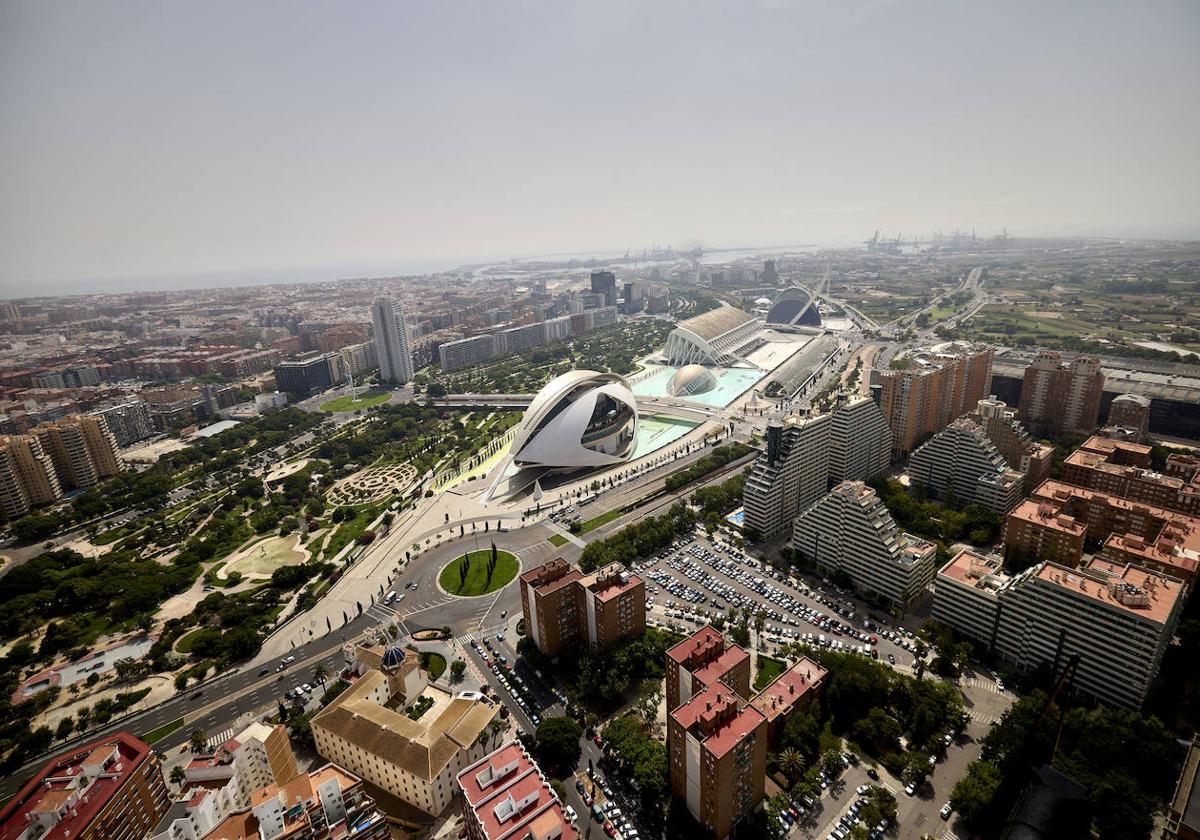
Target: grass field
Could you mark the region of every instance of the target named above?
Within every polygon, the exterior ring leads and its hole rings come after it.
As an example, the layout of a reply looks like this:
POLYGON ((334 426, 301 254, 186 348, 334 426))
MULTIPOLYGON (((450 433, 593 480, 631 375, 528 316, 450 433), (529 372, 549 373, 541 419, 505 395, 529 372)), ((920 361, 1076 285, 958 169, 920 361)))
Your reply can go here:
POLYGON ((581 533, 587 533, 612 521, 619 517, 622 513, 618 510, 611 510, 585 521, 581 525, 581 533))
POLYGON ((357 397, 346 395, 334 399, 324 403, 320 406, 321 410, 327 412, 347 412, 370 408, 387 402, 392 397, 390 393, 369 391, 357 397))
POLYGON ((176 650, 181 653, 190 653, 194 643, 195 636, 205 630, 204 626, 191 631, 179 639, 176 645, 176 650))
POLYGON ((758 669, 753 687, 755 691, 759 691, 782 673, 784 669, 784 663, 776 659, 760 655, 758 658, 758 669))
POLYGON ((455 558, 443 568, 439 575, 439 583, 447 592, 462 596, 476 596, 496 591, 514 579, 519 569, 519 562, 514 554, 498 549, 498 561, 490 582, 487 579, 487 566, 491 553, 490 548, 468 553, 468 570, 465 579, 461 578, 459 569, 462 557, 455 558))
POLYGON ((175 720, 162 725, 141 736, 142 740, 148 744, 152 744, 157 741, 169 735, 183 726, 184 722, 183 718, 177 718, 175 720))
POLYGON ((548 542, 553 546, 557 548, 567 544, 569 540, 560 534, 553 534, 548 538, 548 542))
POLYGON ((437 680, 442 674, 446 670, 447 664, 445 657, 437 653, 430 653, 428 659, 428 664, 427 668, 431 680, 437 680))

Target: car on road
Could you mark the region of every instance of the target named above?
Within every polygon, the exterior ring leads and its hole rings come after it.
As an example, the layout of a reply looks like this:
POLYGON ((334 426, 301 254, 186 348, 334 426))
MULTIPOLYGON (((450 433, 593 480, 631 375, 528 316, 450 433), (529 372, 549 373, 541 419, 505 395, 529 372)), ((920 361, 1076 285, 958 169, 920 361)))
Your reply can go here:
POLYGON ((879 775, 876 769, 872 767, 868 767, 866 771, 868 777, 875 781, 879 781, 879 775))
POLYGON ((996 679, 996 687, 999 692, 1004 693, 1005 689, 1004 683, 1002 679, 996 679))
POLYGON ((906 795, 911 796, 915 795, 916 787, 914 783, 910 783, 905 787, 904 791, 906 795))
POLYGON ((856 790, 856 794, 860 796, 864 795, 869 791, 871 786, 865 784, 859 786, 856 790))
POLYGON ((267 675, 270 671, 270 667, 262 667, 258 672, 258 676, 262 676, 267 675))
POLYGON ((943 806, 939 812, 940 817, 944 820, 948 820, 952 812, 952 805, 948 802, 943 806))

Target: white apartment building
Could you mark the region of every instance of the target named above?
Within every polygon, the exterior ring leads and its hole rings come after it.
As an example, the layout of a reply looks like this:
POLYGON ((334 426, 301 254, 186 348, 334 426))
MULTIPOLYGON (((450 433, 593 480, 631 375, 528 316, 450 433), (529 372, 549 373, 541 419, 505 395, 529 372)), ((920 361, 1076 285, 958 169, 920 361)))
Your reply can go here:
POLYGON ((89 413, 94 416, 99 416, 104 418, 118 445, 124 447, 154 435, 155 431, 147 404, 138 398, 95 409, 89 413))
POLYGON ((411 341, 403 307, 400 303, 391 298, 382 297, 375 300, 372 306, 372 317, 377 360, 380 368, 381 381, 403 384, 411 380, 414 374, 411 341))
POLYGON ((278 725, 272 727, 259 722, 252 722, 233 737, 218 746, 212 754, 195 757, 184 766, 186 783, 208 788, 213 796, 212 806, 214 813, 226 814, 251 807, 254 792, 272 783, 284 783, 299 774, 285 727, 278 725), (219 782, 226 782, 220 788, 215 785, 219 782))
POLYGON ((486 755, 489 738, 480 736, 498 716, 499 707, 473 691, 442 697, 416 721, 396 707, 386 674, 370 669, 310 721, 318 754, 429 815, 439 815, 455 796, 457 773, 486 755))
POLYGON ((1075 689, 1111 706, 1132 709, 1140 708, 1158 671, 1184 605, 1186 586, 1181 581, 1132 565, 1120 564, 1098 557, 1076 569, 1046 561, 1014 576, 1005 575, 995 560, 964 550, 938 572, 932 618, 979 642, 1000 659, 1027 674, 1043 668, 1057 674, 1076 653, 1080 657, 1073 684, 1075 689))
POLYGON ((766 432, 766 451, 758 456, 747 476, 744 488, 745 527, 757 532, 759 538, 766 540, 785 532, 798 513, 820 498, 827 490, 831 424, 830 414, 805 417, 791 416, 783 420, 774 419, 769 422, 766 432))
POLYGON ((482 363, 491 359, 496 354, 496 344, 495 337, 491 334, 483 334, 441 344, 438 350, 440 367, 447 372, 482 363))
POLYGON ((913 484, 926 487, 932 496, 943 499, 953 497, 957 505, 979 504, 1003 516, 1013 509, 1023 497, 1024 475, 1009 468, 1005 459, 988 437, 982 426, 967 418, 959 418, 912 452, 908 462, 908 472, 913 484))
POLYGON ((867 480, 887 471, 890 464, 893 434, 877 403, 870 396, 848 397, 842 396, 832 414, 832 424, 830 433, 829 480, 833 485, 850 480, 867 480))
POLYGON ((842 572, 848 576, 854 589, 866 597, 905 607, 913 602, 934 578, 936 548, 933 544, 901 531, 874 490, 860 481, 847 481, 839 484, 826 495, 798 516, 794 524, 790 547, 826 573, 842 572))

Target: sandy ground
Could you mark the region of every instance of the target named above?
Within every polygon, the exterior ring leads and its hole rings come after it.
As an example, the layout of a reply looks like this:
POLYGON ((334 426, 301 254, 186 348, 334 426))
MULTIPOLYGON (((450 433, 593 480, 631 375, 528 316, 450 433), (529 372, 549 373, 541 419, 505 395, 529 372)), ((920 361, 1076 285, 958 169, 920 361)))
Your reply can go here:
MULTIPOLYGON (((57 726, 58 722, 68 715, 73 715, 78 708, 85 705, 91 707, 102 698, 113 698, 116 694, 137 691, 147 687, 151 688, 150 693, 131 708, 138 710, 148 709, 173 697, 175 693, 173 675, 154 675, 136 683, 111 686, 98 690, 92 689, 80 684, 80 691, 76 698, 65 704, 48 710, 31 723, 35 727, 44 724, 53 729, 57 726)), ((64 691, 61 697, 70 697, 69 691, 64 691)), ((133 733, 139 735, 145 733, 133 733)))
POLYGON ((140 463, 154 463, 162 456, 170 452, 180 450, 187 445, 176 439, 165 439, 152 443, 122 451, 120 455, 122 459, 140 463))
POLYGON ((276 568, 304 563, 309 559, 309 549, 300 545, 298 533, 284 537, 268 537, 230 555, 217 573, 218 578, 226 579, 230 572, 236 571, 247 577, 267 579, 276 568))

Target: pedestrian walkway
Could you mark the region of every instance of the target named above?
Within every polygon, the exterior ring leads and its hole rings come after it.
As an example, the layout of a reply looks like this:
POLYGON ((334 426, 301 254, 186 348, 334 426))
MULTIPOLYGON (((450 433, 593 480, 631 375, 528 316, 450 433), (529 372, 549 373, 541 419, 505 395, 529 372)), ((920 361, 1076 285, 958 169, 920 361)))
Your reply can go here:
POLYGON ((545 527, 564 538, 569 542, 581 548, 586 547, 587 543, 583 539, 576 535, 571 533, 568 529, 561 527, 558 523, 547 518, 542 523, 545 527))

